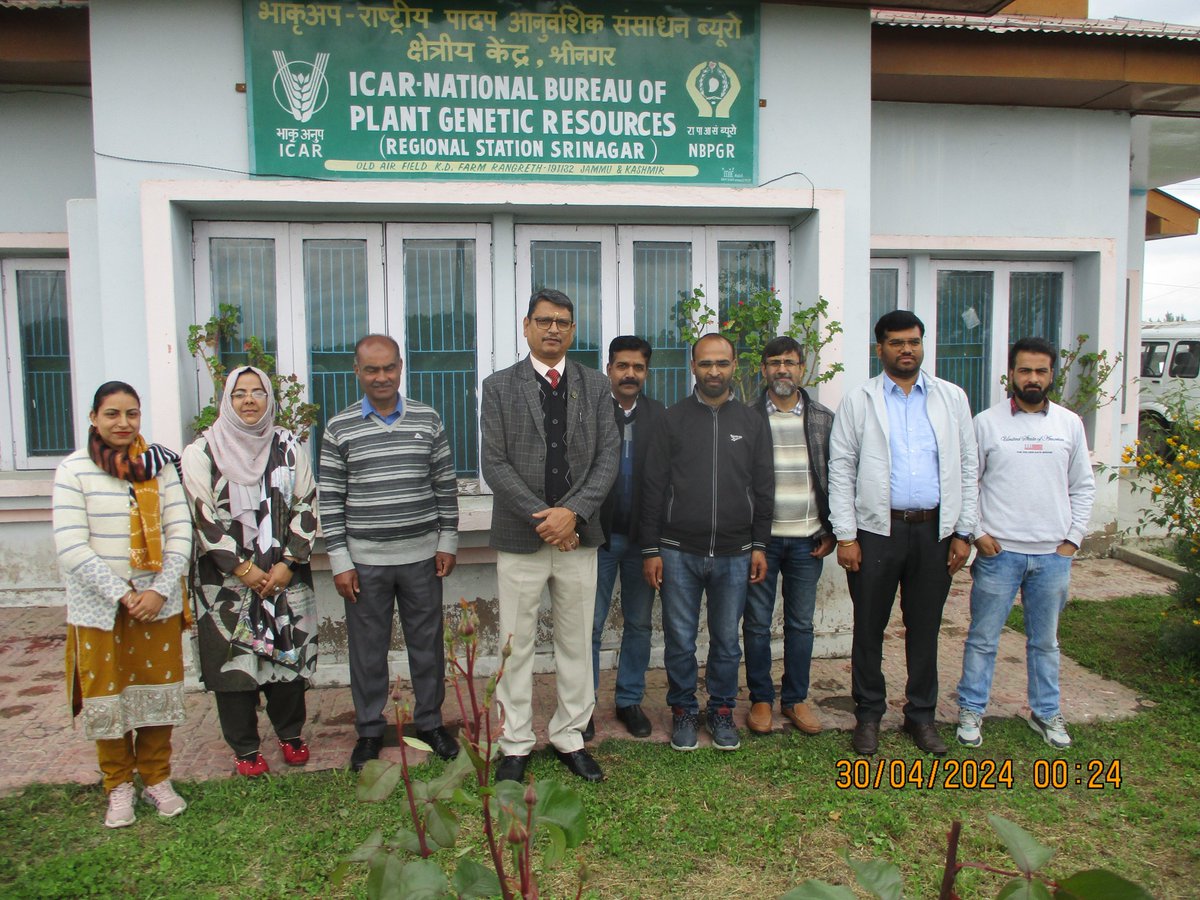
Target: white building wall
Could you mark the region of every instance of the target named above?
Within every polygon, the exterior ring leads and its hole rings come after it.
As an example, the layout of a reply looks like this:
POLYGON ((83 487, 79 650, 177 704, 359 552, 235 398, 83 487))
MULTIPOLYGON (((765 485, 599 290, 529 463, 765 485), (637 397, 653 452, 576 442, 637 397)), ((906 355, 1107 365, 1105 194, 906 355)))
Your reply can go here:
MULTIPOLYGON (((1082 333, 1090 335, 1088 349, 1105 348, 1112 355, 1126 348, 1126 262, 1133 246, 1130 193, 1131 121, 1124 113, 876 102, 873 113, 871 224, 877 254, 909 256, 914 309, 929 325, 936 314, 936 284, 931 259, 1054 259, 1074 262, 1073 294, 1062 334, 1064 343, 1082 333)), ((1114 464, 1122 447, 1122 405, 1116 402, 1087 418, 1094 457, 1100 463, 1114 464)), ((1117 520, 1117 487, 1100 478, 1091 526, 1094 531, 1114 531, 1117 520)), ((1004 368, 1003 360, 992 361, 997 377, 1004 368)), ((1118 376, 1107 387, 1116 390, 1118 376)))
MULTIPOLYGON (((101 307, 106 319, 116 318, 127 324, 119 334, 109 330, 104 336, 104 355, 113 367, 109 374, 138 386, 150 383, 148 355, 129 353, 129 346, 146 346, 144 264, 140 205, 141 183, 152 180, 208 178, 231 181, 248 178, 248 139, 245 94, 237 92, 236 85, 245 81, 240 2, 236 0, 154 4, 151 16, 146 5, 132 0, 100 0, 90 5, 93 90, 96 132, 96 194, 98 205, 101 307)), ((152 410, 148 409, 146 433, 155 436, 152 410)))
POLYGON ((67 232, 67 200, 95 196, 91 101, 85 88, 22 86, 9 86, 0 96, 0 233, 18 233, 67 232))

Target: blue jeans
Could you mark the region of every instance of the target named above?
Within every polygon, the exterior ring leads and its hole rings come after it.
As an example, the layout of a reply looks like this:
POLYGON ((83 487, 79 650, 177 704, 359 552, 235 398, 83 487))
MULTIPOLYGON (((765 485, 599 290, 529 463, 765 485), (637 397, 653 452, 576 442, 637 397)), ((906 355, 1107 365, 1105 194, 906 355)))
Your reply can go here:
POLYGON ((700 712, 696 697, 698 674, 696 650, 701 594, 706 596, 709 643, 709 652, 706 667, 706 687, 709 697, 708 708, 735 707, 738 690, 738 672, 740 661, 739 626, 745 608, 749 574, 750 554, 710 557, 662 548, 663 583, 660 590, 665 648, 665 665, 668 678, 667 704, 694 713, 700 712))
POLYGON ((1019 588, 1022 596, 1026 637, 1028 696, 1030 709, 1044 720, 1059 713, 1059 649, 1057 639, 1058 618, 1068 600, 1071 559, 1056 553, 1029 555, 1004 550, 992 557, 977 556, 972 568, 973 583, 970 601, 971 622, 964 650, 963 670, 958 689, 960 707, 982 715, 986 710, 990 695, 1000 634, 1019 588))
POLYGON ((771 628, 779 574, 783 575, 784 661, 781 695, 781 703, 788 707, 807 700, 813 644, 813 624, 817 587, 824 561, 810 555, 819 543, 811 538, 772 537, 766 551, 767 575, 763 582, 748 587, 743 630, 746 677, 751 702, 773 703, 775 698, 774 682, 771 673, 771 628))
POLYGON ((615 704, 618 708, 641 704, 645 689, 645 675, 649 664, 651 648, 651 615, 654 593, 643 577, 642 558, 639 546, 630 544, 628 536, 613 533, 608 548, 598 550, 598 571, 592 646, 594 679, 597 689, 599 680, 599 657, 603 630, 611 606, 614 585, 619 571, 623 625, 615 692, 615 704))

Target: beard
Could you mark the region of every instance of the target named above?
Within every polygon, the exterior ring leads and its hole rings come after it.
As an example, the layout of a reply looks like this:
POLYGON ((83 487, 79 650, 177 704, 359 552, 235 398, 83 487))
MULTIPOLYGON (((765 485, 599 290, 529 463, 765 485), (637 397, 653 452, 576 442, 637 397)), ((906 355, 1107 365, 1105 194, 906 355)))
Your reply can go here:
POLYGON ((724 380, 717 382, 711 382, 704 380, 697 383, 702 393, 709 398, 714 399, 721 397, 729 388, 729 382, 724 380))
POLYGON ((791 396, 796 393, 798 389, 792 379, 788 378, 775 378, 770 385, 770 391, 781 398, 786 398, 791 396))
POLYGON ((1031 405, 1038 405, 1044 402, 1046 398, 1046 391, 1039 385, 1030 385, 1020 389, 1016 392, 1019 399, 1025 403, 1031 405))

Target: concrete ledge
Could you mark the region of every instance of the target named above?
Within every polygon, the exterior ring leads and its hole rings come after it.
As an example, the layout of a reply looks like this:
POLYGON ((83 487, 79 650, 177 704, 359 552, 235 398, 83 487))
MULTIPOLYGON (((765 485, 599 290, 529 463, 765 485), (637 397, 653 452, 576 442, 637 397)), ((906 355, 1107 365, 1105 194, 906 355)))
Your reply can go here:
POLYGON ((1186 568, 1154 554, 1123 545, 1117 545, 1112 548, 1113 557, 1155 574, 1179 581, 1186 575, 1186 568))

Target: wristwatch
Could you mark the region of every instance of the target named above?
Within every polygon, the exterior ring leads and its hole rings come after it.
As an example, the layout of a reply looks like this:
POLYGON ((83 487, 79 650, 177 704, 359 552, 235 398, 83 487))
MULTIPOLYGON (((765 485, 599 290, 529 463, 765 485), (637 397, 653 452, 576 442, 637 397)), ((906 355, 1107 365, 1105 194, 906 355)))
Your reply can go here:
POLYGON ((295 572, 300 564, 299 560, 284 557, 281 561, 290 571, 295 572))
POLYGON ((975 542, 976 536, 974 533, 966 532, 953 532, 952 537, 971 545, 975 542))

